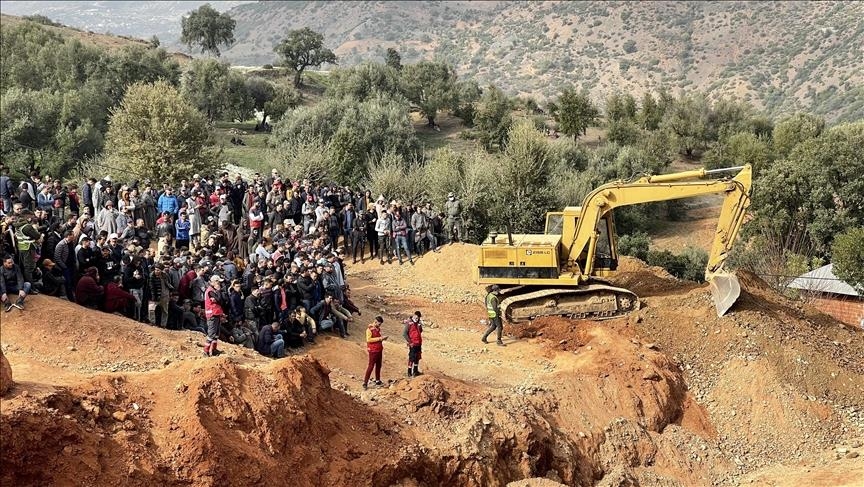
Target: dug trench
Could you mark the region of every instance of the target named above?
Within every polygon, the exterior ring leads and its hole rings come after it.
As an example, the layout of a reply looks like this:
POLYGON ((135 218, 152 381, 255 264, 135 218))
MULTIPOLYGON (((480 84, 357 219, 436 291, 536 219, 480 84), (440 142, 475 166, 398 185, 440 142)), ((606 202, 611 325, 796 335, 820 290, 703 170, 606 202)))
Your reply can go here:
POLYGON ((282 481, 300 485, 501 485, 522 481, 521 485, 642 486, 739 485, 783 485, 783 479, 810 479, 814 485, 857 485, 864 475, 858 453, 864 425, 864 355, 861 334, 774 295, 753 276, 742 280, 746 295, 727 318, 712 316, 707 287, 679 282, 636 261, 626 263, 620 281, 644 297, 645 308, 627 317, 599 323, 549 318, 508 330, 507 348, 482 345, 476 287, 446 276, 460 275, 460 258, 474 250, 467 246, 455 246, 420 259, 415 268, 360 263, 352 269, 351 289, 363 312, 347 341, 332 337, 286 359, 272 361, 240 347, 225 344, 223 357, 201 358, 197 335, 148 327, 39 296, 30 301, 27 312, 2 316, 2 348, 12 367, 15 384, 1 401, 2 485, 255 485, 282 481), (362 329, 375 313, 385 317, 385 386, 364 390, 359 386, 366 361, 362 329), (421 308, 425 317, 423 376, 405 379, 400 319, 421 308))

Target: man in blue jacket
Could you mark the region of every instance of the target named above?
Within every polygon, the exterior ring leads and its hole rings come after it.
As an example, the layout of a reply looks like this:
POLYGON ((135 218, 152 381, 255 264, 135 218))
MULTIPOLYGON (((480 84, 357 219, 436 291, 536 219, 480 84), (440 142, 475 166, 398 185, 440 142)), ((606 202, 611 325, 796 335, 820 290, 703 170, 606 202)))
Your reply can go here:
POLYGON ((173 194, 173 190, 171 188, 167 188, 163 194, 159 198, 157 204, 157 209, 159 213, 169 212, 173 218, 177 216, 179 209, 178 201, 173 194))

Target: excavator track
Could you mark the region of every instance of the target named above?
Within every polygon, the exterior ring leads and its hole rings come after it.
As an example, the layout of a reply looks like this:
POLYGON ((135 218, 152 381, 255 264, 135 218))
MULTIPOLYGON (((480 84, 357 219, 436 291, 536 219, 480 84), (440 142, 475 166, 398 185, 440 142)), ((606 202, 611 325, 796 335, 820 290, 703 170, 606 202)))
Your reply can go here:
POLYGON ((622 316, 631 311, 639 309, 639 299, 634 293, 625 289, 602 284, 588 284, 583 286, 570 288, 559 288, 535 289, 519 286, 502 290, 500 306, 504 316, 511 323, 525 322, 544 316, 562 316, 581 319, 602 320, 622 316))

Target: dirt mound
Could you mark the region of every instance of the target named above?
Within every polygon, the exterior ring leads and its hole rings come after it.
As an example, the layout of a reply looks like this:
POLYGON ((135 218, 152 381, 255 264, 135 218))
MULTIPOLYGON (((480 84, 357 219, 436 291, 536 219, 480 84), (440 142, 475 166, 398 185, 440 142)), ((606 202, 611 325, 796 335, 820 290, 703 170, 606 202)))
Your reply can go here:
MULTIPOLYGON (((69 371, 88 373, 99 372, 146 371, 160 368, 182 359, 198 358, 202 351, 198 346, 204 339, 203 334, 187 331, 168 331, 138 323, 118 316, 91 311, 64 300, 37 295, 28 300, 28 306, 25 312, 15 312, 5 315, 2 324, 3 340, 11 350, 37 358, 43 364, 69 371)), ((250 350, 232 346, 223 348, 225 352, 239 359, 260 361, 260 356, 250 350)))
POLYGON ((694 283, 683 282, 668 273, 664 268, 657 266, 650 266, 636 258, 621 255, 616 275, 609 280, 616 285, 632 291, 640 297, 644 296, 671 292, 692 287, 694 283))
MULTIPOLYGON (((405 442, 396 423, 352 401, 329 386, 327 370, 311 357, 276 361, 265 367, 248 369, 225 358, 186 364, 147 374, 103 376, 38 399, 23 398, 4 408, 2 427, 4 442, 2 484, 7 485, 257 485, 288 475, 300 485, 377 485, 382 467, 399 462, 405 442)), ((390 468, 385 483, 399 481, 404 470, 390 468)))
POLYGON ((5 395, 11 388, 13 384, 12 377, 12 372, 11 367, 5 356, 0 349, 0 396, 5 395))
POLYGON ((458 243, 440 247, 440 253, 429 252, 414 259, 415 265, 411 266, 407 261, 401 267, 395 259, 393 263, 381 265, 374 259, 351 266, 351 274, 361 278, 372 280, 378 285, 394 294, 423 296, 434 303, 442 302, 457 303, 481 303, 485 290, 476 284, 473 278, 478 259, 479 245, 458 243))

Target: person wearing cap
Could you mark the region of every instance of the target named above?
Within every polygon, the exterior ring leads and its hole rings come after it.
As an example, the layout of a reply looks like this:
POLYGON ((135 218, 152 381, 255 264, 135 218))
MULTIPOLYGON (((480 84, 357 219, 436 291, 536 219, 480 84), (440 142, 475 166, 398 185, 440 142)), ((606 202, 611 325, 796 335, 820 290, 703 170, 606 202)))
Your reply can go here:
POLYGON ((422 357, 422 334, 423 328, 421 319, 422 315, 420 311, 416 311, 411 317, 403 322, 403 336, 409 349, 408 358, 408 377, 415 377, 423 374, 419 371, 419 362, 422 357))
POLYGON ((383 355, 383 342, 387 340, 388 336, 382 335, 380 327, 383 322, 383 316, 376 316, 375 320, 367 326, 366 335, 366 341, 369 360, 364 377, 363 385, 363 389, 367 389, 369 380, 374 367, 375 375, 375 384, 380 386, 383 385, 380 374, 381 370, 383 355))
POLYGON ((503 324, 500 315, 499 299, 500 287, 496 284, 489 287, 485 300, 486 307, 489 326, 481 339, 482 343, 488 343, 487 338, 492 332, 497 330, 497 340, 496 344, 500 346, 505 346, 502 340, 503 324))
POLYGON ((204 348, 204 355, 212 357, 220 353, 217 349, 221 321, 225 318, 225 302, 221 290, 223 278, 218 275, 214 275, 209 279, 210 285, 206 290, 204 296, 204 302, 205 314, 207 325, 207 333, 206 344, 204 348))

